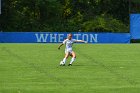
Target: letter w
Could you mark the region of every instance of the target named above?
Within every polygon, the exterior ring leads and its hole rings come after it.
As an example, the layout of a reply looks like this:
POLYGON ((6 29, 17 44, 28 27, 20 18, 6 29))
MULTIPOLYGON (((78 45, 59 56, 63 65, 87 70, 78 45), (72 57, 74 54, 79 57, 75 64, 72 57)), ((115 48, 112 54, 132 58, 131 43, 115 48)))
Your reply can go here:
POLYGON ((47 42, 48 34, 35 34, 37 41, 38 42, 47 42))

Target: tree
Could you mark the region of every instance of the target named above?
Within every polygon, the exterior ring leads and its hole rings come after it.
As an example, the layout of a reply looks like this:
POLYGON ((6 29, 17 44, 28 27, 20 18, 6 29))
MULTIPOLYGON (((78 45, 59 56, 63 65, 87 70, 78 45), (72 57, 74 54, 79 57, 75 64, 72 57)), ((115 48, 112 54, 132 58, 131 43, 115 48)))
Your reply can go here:
MULTIPOLYGON (((50 31, 48 32, 55 31, 65 31, 69 32, 74 31, 94 31, 99 32, 103 31, 112 32, 129 32, 129 0, 27 0, 29 1, 23 0, 4 0, 2 4, 2 15, 0 15, 0 30, 3 31, 50 31)), ((140 0, 131 0, 132 4, 132 6, 136 11, 140 11, 139 4, 140 0), (137 6, 134 4, 138 3, 137 6)))

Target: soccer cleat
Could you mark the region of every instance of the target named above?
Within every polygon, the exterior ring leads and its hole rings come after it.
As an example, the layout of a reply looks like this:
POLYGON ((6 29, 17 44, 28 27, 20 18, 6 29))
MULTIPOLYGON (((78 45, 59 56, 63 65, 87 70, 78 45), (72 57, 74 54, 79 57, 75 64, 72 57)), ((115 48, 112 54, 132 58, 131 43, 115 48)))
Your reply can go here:
POLYGON ((60 66, 65 66, 65 64, 60 64, 60 66))
POLYGON ((67 65, 70 66, 72 66, 72 64, 67 65))

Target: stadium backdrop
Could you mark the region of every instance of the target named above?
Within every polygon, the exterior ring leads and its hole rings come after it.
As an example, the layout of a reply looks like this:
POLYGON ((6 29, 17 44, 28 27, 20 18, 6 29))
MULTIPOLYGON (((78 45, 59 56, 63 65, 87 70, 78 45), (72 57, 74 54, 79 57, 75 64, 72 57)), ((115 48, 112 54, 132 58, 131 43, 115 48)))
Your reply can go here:
MULTIPOLYGON (((67 32, 0 32, 0 43, 60 43, 66 38, 69 33, 67 32)), ((130 33, 102 33, 86 32, 72 32, 73 36, 74 39, 78 39, 87 41, 89 43, 130 43, 130 33)))

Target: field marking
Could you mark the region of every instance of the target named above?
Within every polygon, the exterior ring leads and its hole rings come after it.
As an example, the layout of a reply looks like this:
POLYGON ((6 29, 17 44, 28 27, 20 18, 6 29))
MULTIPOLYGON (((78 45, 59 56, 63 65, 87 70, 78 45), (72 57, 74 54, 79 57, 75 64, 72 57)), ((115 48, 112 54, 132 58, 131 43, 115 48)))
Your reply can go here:
POLYGON ((135 81, 127 77, 126 76, 119 73, 114 70, 109 66, 107 66, 101 62, 100 62, 85 54, 80 51, 80 49, 76 48, 76 51, 77 49, 79 54, 80 52, 81 56, 82 54, 84 58, 85 56, 85 58, 90 60, 96 64, 100 66, 109 72, 114 75, 119 79, 127 81, 130 85, 132 85, 137 86, 135 85, 140 84, 135 81))
POLYGON ((25 59, 22 57, 16 54, 11 51, 9 51, 11 50, 5 47, 2 47, 1 49, 6 52, 10 55, 16 58, 25 64, 29 66, 27 67, 30 67, 36 71, 40 73, 45 75, 46 76, 47 76, 51 79, 56 81, 61 85, 64 87, 66 86, 65 82, 61 79, 50 73, 41 69, 40 67, 34 64, 27 61, 27 59, 25 59))

